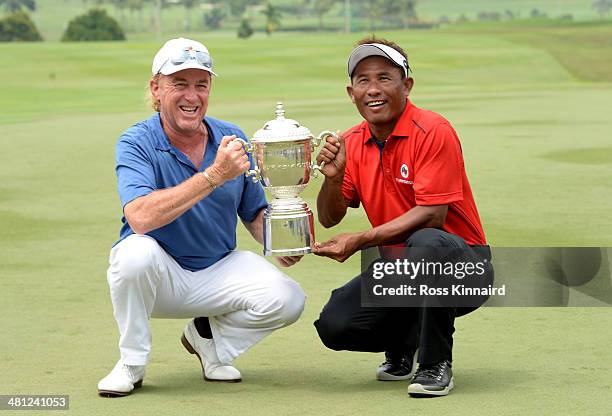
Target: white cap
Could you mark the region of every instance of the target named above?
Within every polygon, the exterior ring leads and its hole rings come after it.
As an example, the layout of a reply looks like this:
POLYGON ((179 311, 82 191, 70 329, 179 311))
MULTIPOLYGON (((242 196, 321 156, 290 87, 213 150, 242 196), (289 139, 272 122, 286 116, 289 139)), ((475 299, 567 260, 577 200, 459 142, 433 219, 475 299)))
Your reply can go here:
POLYGON ((166 76, 185 69, 199 69, 204 70, 216 76, 212 69, 212 59, 207 48, 201 43, 190 39, 182 38, 168 40, 157 53, 153 59, 152 70, 152 75, 162 74, 166 76))
POLYGON ((384 57, 403 70, 406 77, 407 77, 409 68, 407 60, 403 55, 393 48, 383 44, 377 43, 372 43, 368 44, 363 44, 356 47, 351 54, 348 61, 348 74, 351 78, 356 67, 360 61, 368 57, 375 56, 379 56, 384 57))

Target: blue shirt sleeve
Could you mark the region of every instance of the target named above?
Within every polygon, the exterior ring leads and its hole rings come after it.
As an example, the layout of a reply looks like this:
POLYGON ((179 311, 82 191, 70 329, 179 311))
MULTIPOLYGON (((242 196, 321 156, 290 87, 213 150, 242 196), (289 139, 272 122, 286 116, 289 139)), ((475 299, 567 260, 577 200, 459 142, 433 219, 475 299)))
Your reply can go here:
POLYGON ((116 171, 118 182, 118 191, 123 209, 130 202, 138 197, 146 195, 157 189, 156 185, 154 169, 150 158, 142 148, 131 137, 123 135, 116 145, 116 171))
MULTIPOLYGON (((268 205, 265 197, 265 193, 261 184, 260 181, 253 183, 252 178, 244 176, 243 180, 244 184, 241 200, 237 212, 239 217, 246 222, 252 222, 255 218, 261 209, 265 208, 268 205)), ((242 138, 248 142, 248 137, 240 129, 238 134, 236 136, 242 138)), ((254 165, 252 155, 249 154, 249 159, 252 168, 254 165)))

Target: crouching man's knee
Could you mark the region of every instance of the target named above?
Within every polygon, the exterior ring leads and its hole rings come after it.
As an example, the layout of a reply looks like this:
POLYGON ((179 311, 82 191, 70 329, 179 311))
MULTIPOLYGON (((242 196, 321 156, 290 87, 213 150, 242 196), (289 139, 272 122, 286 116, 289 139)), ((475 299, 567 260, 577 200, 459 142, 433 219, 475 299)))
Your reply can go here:
POLYGON ((279 327, 289 326, 298 320, 304 309, 306 296, 298 283, 290 279, 287 279, 282 281, 277 287, 274 302, 273 313, 275 316, 275 320, 279 327))
POLYGON ((347 338, 349 331, 348 323, 340 319, 336 319, 323 311, 320 316, 319 319, 314 322, 314 325, 321 341, 328 348, 337 351, 348 349, 347 342, 347 338))
POLYGON ((442 231, 438 229, 432 228, 424 228, 416 231, 408 238, 406 242, 409 247, 442 247, 447 246, 446 241, 446 234, 442 231))
POLYGON ((156 241, 156 240, 148 236, 135 234, 128 237, 122 241, 111 251, 111 255, 109 260, 110 264, 107 275, 108 282, 113 286, 128 285, 139 281, 145 279, 157 278, 160 273, 160 269, 158 255, 162 249, 156 241))

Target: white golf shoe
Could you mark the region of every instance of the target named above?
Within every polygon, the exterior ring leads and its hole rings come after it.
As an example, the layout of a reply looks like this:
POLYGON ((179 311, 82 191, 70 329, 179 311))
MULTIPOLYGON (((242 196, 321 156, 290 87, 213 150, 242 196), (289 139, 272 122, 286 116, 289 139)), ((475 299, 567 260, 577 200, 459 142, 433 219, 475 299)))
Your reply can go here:
POLYGON ((145 372, 145 366, 133 366, 124 364, 120 359, 111 372, 98 383, 98 392, 100 396, 109 397, 120 397, 129 395, 135 388, 141 387, 145 372))
POLYGON ((181 342, 188 352, 197 356, 200 361, 203 371, 204 379, 209 381, 226 382, 241 382, 241 374, 235 367, 221 363, 217 355, 214 340, 201 337, 198 333, 193 319, 187 325, 181 338, 181 342))

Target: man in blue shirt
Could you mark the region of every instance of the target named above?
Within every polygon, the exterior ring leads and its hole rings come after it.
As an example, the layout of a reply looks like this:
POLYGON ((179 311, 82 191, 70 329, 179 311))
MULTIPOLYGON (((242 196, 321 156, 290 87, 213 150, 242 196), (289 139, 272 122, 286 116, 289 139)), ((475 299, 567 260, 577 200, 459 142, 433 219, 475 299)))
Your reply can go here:
MULTIPOLYGON (((103 396, 124 396, 141 386, 151 347, 151 335, 148 322, 151 317, 191 318, 181 337, 183 346, 200 360, 205 380, 236 382, 241 380, 240 372, 231 364, 234 359, 274 330, 289 325, 298 319, 304 307, 305 296, 299 285, 261 257, 250 252, 235 251, 237 215, 256 240, 263 242, 262 216, 267 205, 261 184, 248 181, 243 173, 250 167, 250 160, 238 138, 247 138, 236 125, 205 116, 214 73, 211 56, 205 46, 193 40, 180 38, 167 41, 153 59, 150 89, 155 115, 133 126, 122 135, 116 146, 116 167, 119 194, 124 214, 119 240, 111 250, 107 275, 114 311, 120 334, 119 346, 121 357, 109 375, 98 383, 98 393, 103 396)), ((293 265, 300 257, 283 257, 277 259, 282 266, 293 265)))

